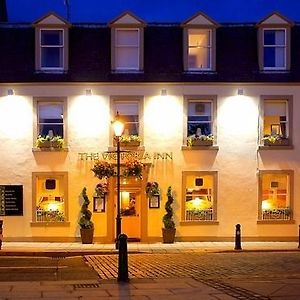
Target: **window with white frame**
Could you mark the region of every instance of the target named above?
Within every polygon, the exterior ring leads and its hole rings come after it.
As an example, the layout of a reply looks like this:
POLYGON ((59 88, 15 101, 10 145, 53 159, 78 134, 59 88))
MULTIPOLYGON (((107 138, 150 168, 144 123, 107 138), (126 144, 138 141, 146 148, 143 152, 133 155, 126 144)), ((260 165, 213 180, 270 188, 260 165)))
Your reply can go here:
POLYGON ((40 29, 40 63, 41 69, 64 69, 64 31, 61 29, 40 29))
POLYGON ((121 28, 115 30, 115 70, 139 70, 140 66, 140 28, 121 28))
POLYGON ((116 100, 115 102, 114 100, 114 115, 116 115, 118 111, 121 120, 124 122, 124 131, 123 135, 128 136, 139 136, 140 134, 140 122, 139 111, 140 109, 138 100, 119 100, 121 101, 116 100))
POLYGON ((287 41, 286 34, 286 29, 263 29, 263 63, 264 69, 286 69, 286 59, 287 61, 286 52, 287 46, 286 39, 287 41))
POLYGON ((259 218, 261 220, 290 220, 292 215, 292 201, 293 171, 260 171, 259 184, 260 195, 259 201, 260 205, 259 218))
POLYGON ((291 114, 292 101, 291 97, 284 98, 286 97, 272 98, 271 96, 263 98, 263 140, 265 144, 272 145, 287 145, 291 144, 291 114))
POLYGON ((195 137, 213 135, 213 100, 188 100, 187 105, 188 105, 187 110, 187 137, 195 137))
POLYGON ((212 30, 208 29, 188 29, 188 70, 209 70, 213 67, 211 65, 212 51, 212 30))
POLYGON ((67 172, 55 172, 51 173, 43 172, 40 173, 34 172, 32 178, 33 176, 33 208, 34 212, 33 217, 33 221, 38 223, 45 222, 51 226, 51 223, 64 222, 68 220, 67 213, 67 202, 68 198, 67 189, 67 172))
POLYGON ((37 101, 37 135, 46 136, 51 136, 49 137, 58 136, 64 138, 64 101, 59 102, 37 101))
POLYGON ((217 213, 216 212, 216 197, 217 193, 216 189, 217 177, 217 172, 200 172, 187 171, 183 173, 183 202, 183 216, 184 221, 209 221, 216 220, 217 213))

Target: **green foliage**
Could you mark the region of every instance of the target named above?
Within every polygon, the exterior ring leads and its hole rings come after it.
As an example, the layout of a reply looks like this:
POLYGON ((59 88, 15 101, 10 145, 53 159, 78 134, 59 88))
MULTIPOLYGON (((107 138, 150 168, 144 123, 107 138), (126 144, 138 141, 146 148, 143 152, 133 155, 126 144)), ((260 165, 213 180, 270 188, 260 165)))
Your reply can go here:
POLYGON ((82 197, 84 202, 83 203, 81 209, 81 216, 79 222, 80 227, 83 229, 90 229, 94 228, 94 225, 92 221, 91 222, 92 212, 88 209, 89 203, 90 205, 90 200, 89 200, 86 192, 86 188, 84 187, 81 194, 82 197))
POLYGON ((147 182, 146 187, 146 193, 148 198, 150 198, 155 195, 160 195, 160 193, 159 184, 156 182, 147 182))
POLYGON ((106 179, 115 175, 114 166, 111 164, 107 162, 97 161, 94 166, 91 170, 94 172, 94 176, 95 176, 100 179, 106 178, 106 179))
POLYGON ((283 139, 284 138, 280 135, 276 134, 270 134, 272 135, 267 135, 263 137, 263 141, 268 141, 268 142, 273 144, 274 143, 277 141, 279 141, 283 139))
POLYGON ((214 141, 214 135, 212 134, 208 134, 210 135, 193 135, 188 137, 187 140, 187 146, 193 146, 193 145, 197 140, 204 141, 214 141))
POLYGON ((120 143, 122 143, 126 144, 132 142, 141 142, 141 140, 140 136, 136 135, 121 135, 119 139, 120 143))
POLYGON ((47 147, 62 148, 64 141, 64 139, 60 136, 48 136, 50 135, 45 136, 39 135, 37 138, 36 142, 36 146, 39 147, 47 147))
POLYGON ((165 205, 166 214, 163 216, 163 220, 164 228, 169 229, 175 229, 175 223, 173 219, 173 210, 172 206, 171 206, 174 201, 174 198, 172 194, 172 190, 171 186, 168 187, 167 196, 167 201, 165 205))

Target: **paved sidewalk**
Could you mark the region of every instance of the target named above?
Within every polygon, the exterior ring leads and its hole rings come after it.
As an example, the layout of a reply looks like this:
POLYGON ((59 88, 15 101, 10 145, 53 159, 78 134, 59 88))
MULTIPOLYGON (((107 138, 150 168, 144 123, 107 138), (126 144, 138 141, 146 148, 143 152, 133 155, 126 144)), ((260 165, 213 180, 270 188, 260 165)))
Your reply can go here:
MULTIPOLYGON (((3 242, 2 247, 0 251, 0 255, 18 255, 25 254, 30 255, 53 254, 76 255, 110 253, 110 254, 117 253, 114 244, 106 244, 96 243, 92 244, 72 243, 31 242, 3 242)), ((175 242, 174 244, 152 243, 128 243, 128 252, 131 253, 137 252, 142 253, 163 253, 186 252, 213 252, 234 251, 235 244, 232 242, 175 242)), ((242 247, 243 251, 298 251, 298 242, 243 242, 242 247)))

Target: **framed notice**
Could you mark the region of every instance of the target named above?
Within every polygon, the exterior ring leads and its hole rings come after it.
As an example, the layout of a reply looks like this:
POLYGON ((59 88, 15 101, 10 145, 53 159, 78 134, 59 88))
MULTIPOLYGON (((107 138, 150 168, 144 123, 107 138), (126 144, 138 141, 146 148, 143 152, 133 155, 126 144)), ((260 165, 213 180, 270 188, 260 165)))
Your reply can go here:
POLYGON ((93 211, 97 213, 97 212, 101 213, 99 212, 105 212, 105 201, 106 203, 105 198, 106 198, 104 194, 102 197, 94 197, 93 200, 94 200, 93 203, 93 211))
POLYGON ((0 216, 23 216, 23 185, 0 185, 0 216))
POLYGON ((160 195, 154 195, 150 197, 149 200, 149 208, 160 208, 160 195))

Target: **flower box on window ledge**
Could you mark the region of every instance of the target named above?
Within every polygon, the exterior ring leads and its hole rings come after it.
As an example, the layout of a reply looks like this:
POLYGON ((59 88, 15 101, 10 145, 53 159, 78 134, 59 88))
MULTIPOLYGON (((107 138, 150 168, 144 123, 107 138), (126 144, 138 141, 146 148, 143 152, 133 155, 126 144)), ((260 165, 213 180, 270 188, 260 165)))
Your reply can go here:
POLYGON ((36 141, 36 143, 37 147, 43 150, 50 150, 51 148, 56 149, 60 149, 63 147, 64 139, 60 136, 52 136, 54 137, 48 136, 43 136, 39 135, 36 141))
MULTIPOLYGON (((120 146, 123 147, 139 147, 141 142, 141 138, 139 136, 135 135, 122 135, 120 138, 120 146)), ((114 146, 116 146, 116 142, 114 139, 114 146)))
POLYGON ((279 135, 267 135, 269 136, 265 136, 263 139, 264 146, 285 146, 289 145, 289 139, 281 136, 279 135))
POLYGON ((198 135, 189 136, 187 139, 187 146, 191 147, 196 146, 211 146, 213 145, 214 137, 211 133, 210 135, 204 135, 196 136, 198 135))

